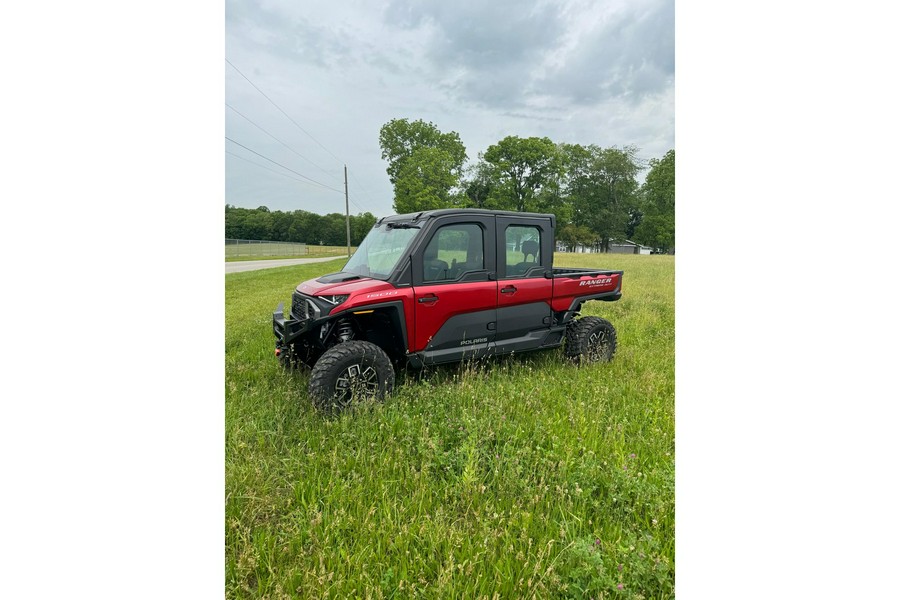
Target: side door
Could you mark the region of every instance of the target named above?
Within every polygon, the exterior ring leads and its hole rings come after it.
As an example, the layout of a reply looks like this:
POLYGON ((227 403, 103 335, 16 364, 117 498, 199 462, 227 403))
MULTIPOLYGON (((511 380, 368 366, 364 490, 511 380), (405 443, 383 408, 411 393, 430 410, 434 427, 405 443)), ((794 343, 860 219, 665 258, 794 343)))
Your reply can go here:
POLYGON ((445 216, 431 225, 412 256, 412 274, 416 323, 414 351, 423 352, 424 363, 431 364, 456 361, 470 357, 479 357, 488 353, 493 346, 497 316, 497 298, 494 216, 445 216))
POLYGON ((534 349, 544 345, 549 335, 552 319, 551 305, 553 282, 547 275, 551 272, 553 236, 552 224, 549 218, 507 217, 497 217, 498 297, 497 331, 495 344, 497 354, 534 349))

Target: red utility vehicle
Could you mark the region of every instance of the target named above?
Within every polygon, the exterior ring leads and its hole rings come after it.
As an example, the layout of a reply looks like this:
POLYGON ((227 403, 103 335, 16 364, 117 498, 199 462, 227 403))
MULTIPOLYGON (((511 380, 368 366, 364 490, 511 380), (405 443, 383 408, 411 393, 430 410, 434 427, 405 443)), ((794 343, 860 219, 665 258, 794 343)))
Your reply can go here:
POLYGON ((595 317, 576 318, 583 303, 590 300, 613 301, 620 299, 623 271, 553 268, 555 215, 469 209, 446 209, 380 218, 342 271, 297 285, 287 317, 281 302, 272 317, 277 356, 288 366, 303 364, 312 368, 308 394, 319 407, 342 409, 361 397, 382 398, 393 389, 395 367, 431 365, 487 356, 559 347, 565 342, 565 354, 578 362, 610 361, 616 349, 616 331, 608 321, 595 317))

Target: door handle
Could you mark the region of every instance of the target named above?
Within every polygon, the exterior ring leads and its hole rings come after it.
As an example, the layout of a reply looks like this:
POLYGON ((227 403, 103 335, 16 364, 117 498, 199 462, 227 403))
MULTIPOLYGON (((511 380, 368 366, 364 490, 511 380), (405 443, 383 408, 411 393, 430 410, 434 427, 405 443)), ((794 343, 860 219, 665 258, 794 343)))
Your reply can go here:
POLYGON ((518 289, 514 286, 510 286, 503 288, 500 290, 502 294, 514 294, 517 290, 518 289))
POLYGON ((421 297, 418 300, 419 303, 432 303, 436 302, 438 299, 437 295, 432 294, 427 296, 421 297))

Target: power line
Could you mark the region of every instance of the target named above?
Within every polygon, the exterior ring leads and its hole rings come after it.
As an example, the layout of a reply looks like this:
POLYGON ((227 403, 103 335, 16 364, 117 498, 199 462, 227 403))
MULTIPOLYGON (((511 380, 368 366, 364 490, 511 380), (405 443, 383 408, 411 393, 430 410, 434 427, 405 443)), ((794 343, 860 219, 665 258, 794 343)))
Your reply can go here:
POLYGON ((364 212, 368 212, 356 202, 353 198, 353 197, 348 195, 348 197, 349 201, 361 211, 364 212))
MULTIPOLYGON (((232 63, 226 58, 227 63, 289 120, 299 129, 319 145, 324 150, 336 160, 340 163, 346 164, 300 125, 244 74, 232 63)), ((226 103, 227 106, 271 137, 299 156, 312 164, 329 176, 333 176, 324 169, 296 151, 226 103)), ((241 146, 261 157, 322 186, 335 191, 342 192, 323 184, 285 167, 250 149, 243 146, 241 146)), ((349 198, 352 203, 361 211, 366 211, 353 198, 349 198)), ((230 141, 235 142, 226 136, 230 141)))
MULTIPOLYGON (((248 159, 232 152, 226 150, 225 153, 263 169, 298 182, 309 185, 308 182, 277 171, 266 166, 248 159)), ((354 204, 361 212, 366 212, 364 208, 359 206, 351 197, 350 202, 354 204)))
POLYGON ((226 58, 226 62, 233 68, 258 91, 274 106, 297 127, 314 141, 330 155, 341 164, 345 162, 340 159, 336 156, 314 137, 301 126, 282 109, 258 87, 232 63, 226 58))
MULTIPOLYGON (((344 193, 339 190, 328 186, 305 176, 273 160, 268 158, 249 148, 231 139, 226 136, 226 139, 267 160, 302 177, 309 181, 304 181, 274 170, 258 163, 249 160, 234 153, 226 151, 226 153, 262 168, 296 181, 303 183, 309 184, 309 182, 339 193, 344 193)), ((365 208, 359 205, 353 198, 348 196, 348 198, 361 212, 368 212, 365 208)))
POLYGON ((248 159, 235 153, 226 150, 225 153, 263 169, 295 181, 302 183, 306 185, 311 185, 309 182, 275 170, 266 166, 248 159))
POLYGON ((371 210, 367 210, 367 209, 359 205, 355 200, 353 196, 348 194, 349 201, 361 211, 366 212, 371 212, 371 210))
POLYGON ((225 103, 226 106, 270 137, 284 146, 292 152, 305 160, 327 175, 336 179, 340 179, 331 173, 330 173, 315 163, 310 159, 296 151, 286 143, 279 139, 236 109, 227 103, 225 103))
POLYGON ((325 188, 336 192, 342 194, 345 192, 329 186, 306 176, 287 167, 253 150, 226 136, 225 139, 251 152, 256 155, 293 173, 313 183, 325 188))
MULTIPOLYGON (((372 202, 371 193, 363 186, 356 180, 354 180, 354 183, 360 187, 363 191, 364 193, 364 197, 367 201, 372 202)), ((351 197, 351 202, 352 200, 352 195, 351 197)))
MULTIPOLYGON (((233 152, 229 152, 227 150, 224 152, 242 160, 246 161, 251 164, 276 174, 281 175, 288 178, 301 183, 306 183, 308 186, 308 182, 286 174, 275 170, 263 165, 256 163, 251 160, 247 159, 240 155, 233 152)), ((239 143, 226 136, 227 140, 236 144, 242 148, 249 150, 258 156, 264 158, 268 161, 275 164, 284 169, 287 169, 293 173, 297 172, 289 169, 280 163, 278 163, 271 159, 264 156, 258 152, 251 150, 242 144, 239 143)), ((317 181, 299 173, 296 174, 313 183, 337 192, 344 193, 317 181)), ((363 212, 367 212, 365 208, 359 205, 353 197, 348 195, 348 199, 352 202, 354 206, 363 212)))

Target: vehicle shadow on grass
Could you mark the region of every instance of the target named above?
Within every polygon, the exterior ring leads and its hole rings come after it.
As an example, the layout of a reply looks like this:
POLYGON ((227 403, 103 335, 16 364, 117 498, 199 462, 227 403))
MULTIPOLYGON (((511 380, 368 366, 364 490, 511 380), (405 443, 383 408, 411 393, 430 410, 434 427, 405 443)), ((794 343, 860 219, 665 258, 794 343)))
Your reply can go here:
MULTIPOLYGON (((461 362, 427 366, 417 370, 411 368, 401 369, 406 382, 413 383, 425 381, 437 384, 454 383, 473 378, 486 378, 507 373, 520 367, 531 367, 564 362, 565 360, 561 347, 550 349, 520 353, 513 353, 504 355, 465 359, 461 362)), ((398 373, 398 384, 400 377, 398 373)))
POLYGON ((282 372, 288 385, 297 392, 294 400, 302 405, 299 409, 301 414, 317 415, 323 418, 333 418, 347 414, 367 414, 406 391, 420 387, 433 388, 441 386, 454 386, 464 382, 483 381, 491 378, 510 374, 523 368, 539 368, 550 365, 563 364, 567 360, 561 347, 530 352, 466 359, 460 362, 426 366, 418 369, 408 366, 395 366, 395 380, 392 395, 380 400, 368 399, 339 411, 316 408, 308 396, 307 389, 312 368, 301 365, 289 369, 284 368, 282 372))

